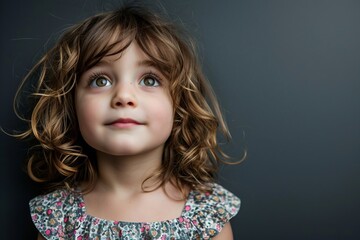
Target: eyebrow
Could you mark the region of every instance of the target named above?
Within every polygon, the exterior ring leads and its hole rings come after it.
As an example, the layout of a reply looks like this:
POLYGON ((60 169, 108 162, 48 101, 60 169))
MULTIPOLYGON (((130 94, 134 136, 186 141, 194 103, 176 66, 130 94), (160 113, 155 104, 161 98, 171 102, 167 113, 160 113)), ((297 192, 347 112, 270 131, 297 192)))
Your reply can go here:
MULTIPOLYGON (((147 59, 143 60, 141 60, 136 63, 136 66, 146 66, 153 67, 157 68, 157 66, 154 61, 147 59)), ((111 65, 113 61, 105 60, 103 59, 99 61, 95 66, 107 65, 111 65)))
MULTIPOLYGON (((145 59, 140 60, 135 63, 135 66, 140 67, 149 67, 154 68, 154 70, 158 72, 160 74, 164 76, 166 76, 163 71, 161 71, 158 64, 156 64, 156 62, 150 59, 147 58, 145 59)), ((95 67, 105 67, 113 64, 114 61, 103 59, 102 58, 99 62, 92 67, 87 70, 86 71, 86 72, 95 67)), ((116 58, 115 62, 117 60, 116 58)))
POLYGON ((162 71, 159 65, 155 62, 149 59, 147 59, 139 61, 136 63, 138 67, 149 67, 154 69, 155 73, 157 73, 159 76, 160 77, 164 79, 168 79, 168 77, 167 73, 162 71))
MULTIPOLYGON (((144 59, 136 62, 135 65, 138 67, 149 67, 154 68, 154 71, 158 74, 166 79, 167 79, 167 75, 162 71, 160 69, 158 64, 156 64, 156 62, 150 59, 144 59)), ((98 67, 107 67, 113 64, 111 63, 115 61, 112 61, 104 59, 101 59, 99 62, 92 67, 86 70, 84 73, 90 71, 91 71, 91 69, 98 67)))
POLYGON ((147 59, 146 60, 142 60, 137 62, 137 66, 146 66, 153 67, 157 68, 155 62, 147 59))

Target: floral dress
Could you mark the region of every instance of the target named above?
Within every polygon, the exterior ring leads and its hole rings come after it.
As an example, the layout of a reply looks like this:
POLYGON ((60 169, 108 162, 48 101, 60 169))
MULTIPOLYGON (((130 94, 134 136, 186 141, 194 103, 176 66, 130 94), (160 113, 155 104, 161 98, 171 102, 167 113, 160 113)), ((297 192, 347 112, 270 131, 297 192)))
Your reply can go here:
POLYGON ((46 195, 42 195, 35 198, 30 201, 30 210, 32 219, 39 232, 47 239, 74 239, 78 240, 93 239, 146 239, 158 239, 162 240, 173 239, 210 239, 218 234, 226 223, 239 212, 240 204, 240 200, 230 192, 219 185, 214 183, 212 186, 212 192, 203 193, 193 190, 189 194, 180 217, 174 219, 157 222, 135 222, 113 221, 99 218, 87 214, 83 197, 81 194, 65 189, 56 190, 46 195))

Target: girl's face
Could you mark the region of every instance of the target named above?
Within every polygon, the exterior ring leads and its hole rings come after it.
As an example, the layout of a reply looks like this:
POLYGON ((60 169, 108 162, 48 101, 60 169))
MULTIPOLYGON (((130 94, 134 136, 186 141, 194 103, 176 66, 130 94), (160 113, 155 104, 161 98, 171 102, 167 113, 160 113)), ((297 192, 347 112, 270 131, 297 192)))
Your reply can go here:
POLYGON ((106 57, 93 67, 82 74, 75 93, 75 107, 81 134, 86 142, 97 151, 116 156, 124 156, 135 155, 157 151, 162 153, 166 141, 170 135, 173 124, 173 109, 171 97, 168 90, 168 82, 162 74, 151 63, 150 59, 142 52, 137 43, 133 41, 128 48, 119 55, 106 57))

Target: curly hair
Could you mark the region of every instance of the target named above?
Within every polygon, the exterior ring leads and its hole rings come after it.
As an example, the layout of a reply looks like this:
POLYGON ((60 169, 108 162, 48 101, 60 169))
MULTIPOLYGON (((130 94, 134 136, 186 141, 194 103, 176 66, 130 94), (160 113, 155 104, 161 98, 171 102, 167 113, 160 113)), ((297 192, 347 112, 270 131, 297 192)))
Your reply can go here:
POLYGON ((208 183, 214 182, 220 162, 226 162, 227 158, 217 143, 217 133, 219 129, 228 140, 230 135, 213 92, 202 72, 196 52, 195 44, 184 32, 164 17, 139 6, 125 6, 117 10, 96 15, 68 29, 62 36, 53 48, 46 53, 27 75, 19 89, 15 102, 15 112, 19 110, 19 101, 23 84, 35 78, 37 82, 33 95, 34 101, 28 130, 16 136, 25 139, 32 139, 37 143, 30 150, 30 154, 27 164, 27 170, 30 177, 37 182, 49 183, 51 187, 71 187, 80 182, 85 183, 88 190, 94 186, 97 178, 97 166, 95 150, 88 146, 81 136, 74 107, 74 90, 81 74, 98 63, 104 57, 121 53, 135 40, 141 49, 170 82, 169 90, 172 98, 174 110, 174 119, 172 132, 165 145, 161 168, 142 182, 152 178, 157 180, 157 184, 150 191, 158 188, 170 181, 183 193, 186 186, 202 191, 209 190, 208 183))

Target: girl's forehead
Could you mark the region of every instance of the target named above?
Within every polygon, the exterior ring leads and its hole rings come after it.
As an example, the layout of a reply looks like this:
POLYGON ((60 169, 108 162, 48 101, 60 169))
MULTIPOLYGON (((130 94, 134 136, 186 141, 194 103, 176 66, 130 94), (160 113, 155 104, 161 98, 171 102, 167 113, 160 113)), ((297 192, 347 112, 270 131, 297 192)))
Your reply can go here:
POLYGON ((127 58, 125 59, 129 61, 134 62, 139 66, 154 66, 155 64, 149 56, 141 49, 135 39, 127 46, 125 45, 120 43, 112 48, 106 55, 101 58, 97 65, 103 63, 107 64, 111 64, 117 61, 122 58, 127 58))
POLYGON ((164 74, 168 76, 180 58, 179 54, 176 50, 174 40, 167 35, 160 32, 155 32, 154 29, 148 28, 130 28, 127 26, 122 26, 121 24, 104 29, 105 31, 95 37, 89 36, 83 49, 80 64, 81 73, 97 65, 101 62, 113 62, 122 57, 127 52, 130 45, 135 45, 143 61, 150 65, 155 67, 160 70, 164 74))

